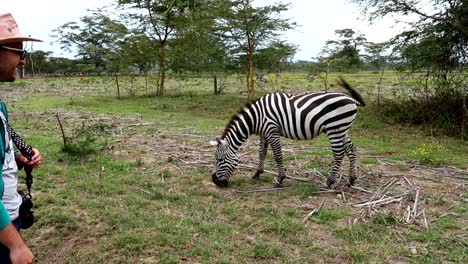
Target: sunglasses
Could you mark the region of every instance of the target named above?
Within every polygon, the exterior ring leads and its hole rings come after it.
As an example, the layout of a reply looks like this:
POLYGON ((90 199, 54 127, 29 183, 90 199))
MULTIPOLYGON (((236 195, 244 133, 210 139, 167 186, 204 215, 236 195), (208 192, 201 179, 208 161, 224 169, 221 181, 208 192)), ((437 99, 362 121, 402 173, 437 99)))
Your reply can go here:
POLYGON ((24 60, 26 58, 27 52, 26 50, 14 48, 6 46, 0 45, 0 48, 7 50, 13 51, 18 53, 20 57, 21 60, 24 60))

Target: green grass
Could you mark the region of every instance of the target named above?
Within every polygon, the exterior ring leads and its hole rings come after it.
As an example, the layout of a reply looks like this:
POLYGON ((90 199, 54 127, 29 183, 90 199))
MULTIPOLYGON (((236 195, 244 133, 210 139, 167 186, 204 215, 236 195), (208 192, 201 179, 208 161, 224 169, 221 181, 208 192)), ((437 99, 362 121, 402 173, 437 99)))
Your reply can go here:
MULTIPOLYGON (((123 93, 121 99, 116 98, 112 79, 91 78, 82 84, 75 78, 28 80, 5 85, 5 89, 28 93, 34 86, 42 91, 16 96, 14 101, 9 103, 11 124, 28 142, 41 150, 44 156, 44 166, 34 171, 33 196, 38 222, 23 233, 39 263, 279 263, 307 263, 315 261, 329 263, 377 263, 390 262, 417 263, 466 262, 466 230, 467 208, 460 199, 468 197, 467 192, 452 196, 444 190, 433 190, 427 196, 437 207, 427 213, 432 217, 441 216, 438 207, 445 207, 451 214, 434 221, 427 232, 424 227, 404 224, 391 214, 379 214, 368 221, 347 225, 360 213, 349 206, 335 206, 334 197, 318 193, 319 187, 308 183, 291 183, 289 188, 278 192, 243 194, 234 190, 270 188, 273 175, 265 175, 259 180, 249 179, 253 171, 235 172, 228 189, 217 189, 211 182, 211 168, 204 166, 185 166, 190 154, 210 163, 213 155, 207 141, 221 133, 230 116, 246 102, 246 94, 238 94, 236 80, 229 80, 224 95, 212 96, 209 79, 168 80, 168 97, 145 97, 140 80, 136 97, 127 95, 128 80, 122 79, 123 93), (59 113, 67 136, 76 136, 79 143, 85 133, 78 133, 80 128, 92 128, 95 123, 104 123, 104 133, 92 133, 99 143, 92 146, 92 151, 77 154, 63 151, 63 140, 54 113, 59 113), (316 206, 324 198, 325 206, 304 224, 303 217, 310 211, 298 205, 316 206), (406 244, 426 249, 413 256, 406 244), (393 231, 398 230, 406 241, 393 231)), ((468 154, 466 142, 444 137, 430 137, 416 127, 396 125, 380 117, 370 108, 359 109, 358 119, 351 133, 352 140, 364 156, 360 162, 365 166, 378 166, 378 156, 397 161, 417 160, 433 165, 451 165, 465 168, 468 154)), ((317 168, 326 175, 331 163, 331 154, 326 137, 322 136, 310 142, 283 141, 292 150, 297 143, 305 147, 284 159, 286 165, 301 162, 306 168, 317 168)), ((287 75, 281 84, 289 91, 318 90, 320 82, 309 83, 301 74, 287 75)), ((368 73, 347 76, 351 83, 357 82, 358 89, 370 89, 375 76, 368 73)), ((260 89, 260 94, 276 89, 272 83, 260 89)), ((394 82, 390 76, 386 83, 394 82)))

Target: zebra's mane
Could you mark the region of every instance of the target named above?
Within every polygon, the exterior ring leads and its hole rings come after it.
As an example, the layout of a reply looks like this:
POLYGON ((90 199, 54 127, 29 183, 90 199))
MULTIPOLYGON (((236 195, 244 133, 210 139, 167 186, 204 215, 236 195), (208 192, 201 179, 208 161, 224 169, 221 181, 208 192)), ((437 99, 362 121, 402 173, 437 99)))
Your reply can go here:
POLYGON ((250 109, 253 104, 257 102, 258 98, 257 100, 250 102, 245 103, 245 105, 240 108, 237 112, 232 115, 224 130, 222 134, 221 139, 224 139, 227 134, 232 127, 233 127, 234 123, 238 121, 241 114, 244 113, 246 108, 249 109, 250 109))

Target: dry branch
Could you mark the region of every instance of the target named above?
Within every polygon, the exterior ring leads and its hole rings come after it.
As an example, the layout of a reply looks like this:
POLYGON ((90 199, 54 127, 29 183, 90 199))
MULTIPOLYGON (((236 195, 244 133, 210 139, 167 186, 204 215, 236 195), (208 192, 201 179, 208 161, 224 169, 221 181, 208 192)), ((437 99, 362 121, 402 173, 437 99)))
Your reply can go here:
POLYGON ((305 223, 310 217, 321 209, 324 203, 324 199, 322 199, 322 201, 319 207, 315 209, 314 209, 305 216, 303 220, 303 223, 305 223))
POLYGON ((399 195, 397 196, 389 197, 377 200, 366 202, 361 202, 353 204, 351 205, 354 207, 368 207, 380 205, 384 205, 395 202, 401 201, 403 197, 403 195, 399 195))
POLYGON ((264 189, 248 190, 243 191, 241 190, 236 190, 237 193, 250 193, 263 192, 278 191, 283 190, 289 188, 287 187, 281 187, 277 188, 268 188, 264 189))

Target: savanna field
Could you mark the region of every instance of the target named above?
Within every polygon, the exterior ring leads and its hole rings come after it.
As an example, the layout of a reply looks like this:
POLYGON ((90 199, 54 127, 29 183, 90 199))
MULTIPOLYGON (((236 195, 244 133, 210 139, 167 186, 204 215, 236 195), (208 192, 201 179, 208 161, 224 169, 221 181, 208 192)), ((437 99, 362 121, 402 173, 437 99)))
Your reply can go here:
MULTIPOLYGON (((276 167, 270 150, 267 157, 265 171, 260 180, 252 179, 258 158, 258 136, 252 136, 240 149, 240 165, 233 175, 228 188, 219 189, 210 181, 215 150, 208 142, 222 133, 229 119, 247 100, 244 81, 233 76, 218 80, 224 93, 213 96, 212 79, 174 76, 166 81, 167 95, 162 97, 153 96, 157 81, 150 76, 146 83, 144 77, 121 77, 119 99, 114 78, 86 76, 81 80, 77 77, 24 79, 13 83, 2 83, 0 89, 9 106, 11 124, 27 142, 42 151, 44 159, 43 166, 34 171, 33 198, 37 223, 22 233, 39 263, 468 263, 468 257, 468 162, 468 144, 459 137, 449 137, 431 128, 398 124, 391 117, 381 115, 376 100, 378 74, 361 73, 343 75, 362 95, 368 105, 360 108, 350 135, 359 153, 359 177, 354 188, 346 187, 348 163, 341 165, 342 181, 335 190, 324 189, 323 184, 331 164, 331 152, 327 138, 323 135, 311 141, 297 141, 282 139, 287 178, 283 189, 271 189, 276 167)), ((266 82, 258 82, 257 96, 274 91, 298 92, 323 90, 321 80, 308 80, 305 74, 284 74, 280 80, 270 75, 266 82)), ((389 72, 383 80, 381 94, 387 97, 394 97, 402 83, 389 72)), ((335 91, 344 91, 338 87, 330 87, 335 91)))

